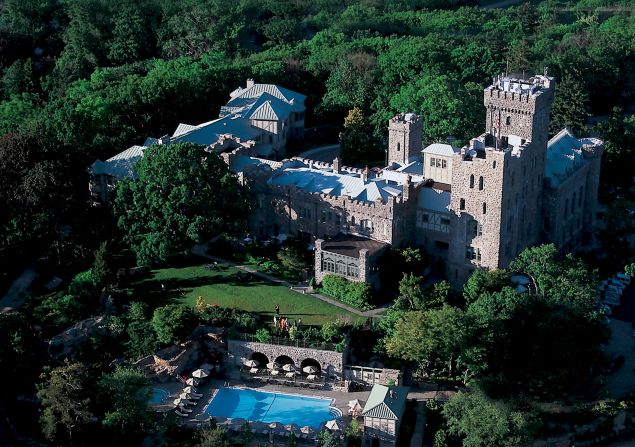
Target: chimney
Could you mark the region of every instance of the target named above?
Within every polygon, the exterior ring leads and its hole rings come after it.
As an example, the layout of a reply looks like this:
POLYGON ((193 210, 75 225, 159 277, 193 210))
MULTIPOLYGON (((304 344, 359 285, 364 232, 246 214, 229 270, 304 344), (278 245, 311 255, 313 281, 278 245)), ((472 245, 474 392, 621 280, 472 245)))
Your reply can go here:
POLYGON ((367 182, 369 177, 369 169, 367 165, 362 173, 362 178, 364 182, 367 182))
POLYGON ((412 178, 409 174, 406 179, 406 181, 403 186, 403 202, 406 202, 409 198, 410 193, 412 189, 412 178))
POLYGON ((255 84, 254 79, 250 78, 248 78, 246 82, 246 89, 248 89, 254 86, 255 84))
POLYGON ((339 156, 337 156, 333 161, 333 172, 336 173, 340 173, 341 171, 341 160, 339 156))

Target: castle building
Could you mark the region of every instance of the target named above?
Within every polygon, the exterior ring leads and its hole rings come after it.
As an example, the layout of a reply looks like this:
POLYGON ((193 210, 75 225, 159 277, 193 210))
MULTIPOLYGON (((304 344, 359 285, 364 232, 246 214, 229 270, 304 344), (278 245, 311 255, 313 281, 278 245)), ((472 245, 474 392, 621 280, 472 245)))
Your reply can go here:
MULTIPOLYGON (((339 158, 326 163, 296 157, 280 161, 271 160, 268 141, 256 138, 247 141, 230 134, 195 140, 220 154, 242 183, 251 189, 256 199, 256 208, 250 218, 250 230, 259 237, 279 235, 294 236, 315 244, 315 276, 318 283, 327 274, 336 274, 355 281, 377 282, 376 261, 389 246, 417 245, 445 263, 447 277, 456 286, 460 286, 476 268, 505 268, 525 247, 550 241, 562 249, 572 250, 591 238, 597 206, 602 141, 594 138, 578 138, 565 128, 552 138, 548 138, 549 115, 555 92, 555 83, 552 77, 537 75, 527 80, 499 76, 484 91, 486 131, 461 149, 445 143, 434 143, 422 149, 422 118, 412 113, 400 114, 388 121, 387 167, 359 169, 343 166, 339 158)), ((269 114, 267 102, 279 92, 286 98, 292 95, 279 86, 257 87, 248 83, 247 88, 236 90, 220 115, 232 113, 255 119, 249 129, 262 129, 259 119, 269 114), (255 114, 263 106, 268 112, 255 114)), ((299 102, 291 98, 286 102, 291 122, 276 128, 298 133, 304 124, 299 102)), ((166 143, 182 140, 182 136, 202 131, 208 123, 179 129, 166 143)), ((130 173, 130 165, 119 161, 112 165, 130 173)), ((129 150, 138 160, 140 148, 129 150)), ((110 160, 122 160, 124 152, 110 160)), ((101 168, 97 161, 93 171, 101 168)))

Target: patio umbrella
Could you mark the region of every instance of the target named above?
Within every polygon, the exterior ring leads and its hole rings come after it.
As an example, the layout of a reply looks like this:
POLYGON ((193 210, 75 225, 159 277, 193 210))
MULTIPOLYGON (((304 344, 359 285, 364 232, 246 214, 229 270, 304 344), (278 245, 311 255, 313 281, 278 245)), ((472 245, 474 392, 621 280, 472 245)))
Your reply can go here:
POLYGON ((359 399, 356 399, 349 401, 348 406, 351 410, 355 410, 362 411, 362 403, 359 399))
POLYGON ((189 378, 186 380, 186 384, 190 386, 194 386, 198 383, 197 382, 194 378, 189 378))
POLYGON ((249 360, 244 363, 247 367, 253 368, 258 366, 259 364, 260 363, 256 360, 249 360))
POLYGON ((285 364, 282 368, 284 371, 291 372, 296 370, 296 368, 293 364, 289 363, 290 364, 285 364))
POLYGON ((305 373, 309 374, 313 374, 317 372, 319 370, 314 366, 307 366, 302 369, 305 373))
POLYGON ((192 386, 187 386, 182 390, 184 394, 185 393, 196 393, 196 389, 192 386))
POLYGON ((339 431, 341 430, 336 420, 329 420, 325 425, 327 429, 334 431, 339 431))
POLYGON ((201 369, 197 369, 192 373, 192 377, 197 378, 203 378, 208 377, 209 374, 205 372, 205 371, 201 369))
POLYGON ((174 405, 179 406, 183 404, 184 404, 183 399, 179 398, 178 398, 173 401, 174 405))
POLYGON ((269 428, 273 430, 275 430, 279 428, 280 427, 280 423, 276 422, 272 422, 269 424, 269 428))
POLYGON ((179 396, 180 399, 186 400, 191 398, 191 395, 187 393, 181 393, 179 396))
POLYGON ((288 424, 284 426, 285 430, 289 432, 294 432, 299 430, 299 427, 295 424, 291 423, 293 424, 288 424))
POLYGON ((302 427, 300 430, 303 434, 307 434, 307 435, 312 433, 316 431, 311 427, 307 425, 307 426, 302 427))
POLYGON ((280 365, 276 362, 269 362, 266 366, 267 368, 272 370, 280 368, 280 365))

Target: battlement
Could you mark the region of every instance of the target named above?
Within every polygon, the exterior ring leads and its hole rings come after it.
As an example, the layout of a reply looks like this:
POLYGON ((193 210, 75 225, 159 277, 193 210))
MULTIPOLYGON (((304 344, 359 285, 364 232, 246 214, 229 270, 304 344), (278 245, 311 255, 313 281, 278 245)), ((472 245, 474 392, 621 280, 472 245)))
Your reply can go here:
POLYGON ((389 120, 389 125, 398 124, 409 124, 407 125, 417 124, 421 122, 421 117, 413 113, 400 113, 395 116, 389 120))

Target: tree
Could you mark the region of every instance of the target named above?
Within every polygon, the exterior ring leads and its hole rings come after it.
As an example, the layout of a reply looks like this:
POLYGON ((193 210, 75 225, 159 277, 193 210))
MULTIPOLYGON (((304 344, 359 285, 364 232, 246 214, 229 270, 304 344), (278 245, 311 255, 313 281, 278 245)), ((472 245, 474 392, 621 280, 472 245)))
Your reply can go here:
POLYGON ((344 128, 339 137, 341 148, 341 154, 342 160, 346 165, 355 166, 371 161, 375 160, 377 156, 376 146, 372 138, 372 130, 361 109, 357 107, 353 107, 349 112, 344 122, 344 128))
POLYGON ((92 397, 90 393, 92 380, 86 365, 79 363, 67 363, 62 366, 51 370, 49 374, 43 374, 41 378, 45 380, 38 387, 37 397, 41 402, 43 409, 40 419, 42 424, 42 430, 46 438, 52 441, 55 440, 63 444, 65 439, 70 442, 80 434, 94 417, 91 407, 92 397))
POLYGON ((396 302, 396 306, 403 309, 411 309, 424 310, 424 291, 422 285, 424 279, 411 273, 404 275, 399 283, 399 295, 396 302))
POLYGON ((481 294, 485 293, 498 292, 505 286, 511 286, 512 284, 507 271, 503 269, 490 270, 476 269, 470 276, 466 282, 463 289, 463 296, 468 304, 475 301, 481 294))
POLYGON ((224 430, 217 428, 204 428, 199 431, 199 442, 195 447, 232 447, 232 444, 228 438, 224 430))
POLYGON ((131 434, 141 432, 150 426, 151 418, 147 410, 147 403, 150 396, 150 382, 140 371, 130 368, 124 368, 118 367, 113 373, 104 373, 98 383, 98 387, 101 397, 104 413, 102 424, 114 434, 115 433, 123 439, 127 439, 131 434))
POLYGON ((416 311, 403 314, 402 318, 396 322, 394 333, 385 340, 386 352, 391 355, 409 361, 417 362, 425 369, 430 371, 442 365, 447 365, 448 372, 451 376, 453 369, 453 364, 460 354, 466 334, 466 321, 463 313, 460 309, 446 305, 439 309, 424 311, 416 311))
POLYGON ((324 429, 324 430, 320 431, 317 438, 318 443, 316 444, 320 447, 337 447, 339 444, 339 440, 337 435, 328 430, 324 429))
POLYGON ((515 410, 501 401, 493 401, 477 390, 470 393, 458 392, 444 406, 442 412, 444 416, 450 433, 462 437, 462 445, 466 447, 497 446, 517 446, 524 445, 532 439, 532 435, 535 431, 535 424, 532 415, 521 411, 515 410))
POLYGON ((312 253, 307 250, 305 241, 288 241, 277 254, 277 257, 280 262, 285 268, 298 272, 306 271, 310 268, 312 260, 312 253))
POLYGON ((554 135, 566 127, 580 137, 580 133, 586 131, 587 124, 586 121, 590 115, 589 110, 589 97, 587 88, 582 83, 580 77, 567 73, 558 80, 555 97, 551 109, 551 116, 549 126, 549 131, 550 135, 554 135))
POLYGON ((183 340, 193 330, 193 326, 196 322, 196 318, 191 308, 176 304, 172 304, 155 309, 152 319, 152 325, 156 333, 159 343, 168 344, 176 343, 183 340))
POLYGON ((145 13, 150 11, 142 11, 140 7, 134 3, 122 2, 116 2, 115 5, 117 9, 114 13, 113 21, 114 23, 112 34, 112 38, 108 45, 108 59, 116 64, 120 64, 137 61, 152 54, 153 44, 152 40, 153 36, 151 28, 152 22, 145 13))
POLYGON ((135 359, 154 353, 157 348, 157 336, 152 322, 148 320, 146 313, 146 305, 139 302, 132 302, 126 316, 127 324, 126 331, 128 336, 127 349, 128 358, 135 359))
POLYGON ((229 172, 227 166, 217 155, 206 152, 203 146, 186 143, 163 146, 152 146, 145 151, 144 156, 135 167, 138 178, 134 180, 124 180, 118 184, 115 199, 115 212, 118 217, 118 225, 126 234, 125 238, 135 252, 139 264, 149 264, 165 260, 179 253, 187 253, 193 243, 207 240, 214 234, 225 231, 234 232, 241 231, 250 206, 248 193, 229 172))
POLYGON ((113 274, 112 265, 112 253, 109 251, 108 242, 102 242, 94 254, 94 262, 91 270, 97 282, 97 284, 102 285, 108 284, 112 278, 113 274))

